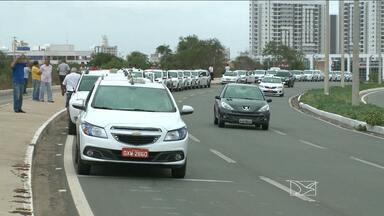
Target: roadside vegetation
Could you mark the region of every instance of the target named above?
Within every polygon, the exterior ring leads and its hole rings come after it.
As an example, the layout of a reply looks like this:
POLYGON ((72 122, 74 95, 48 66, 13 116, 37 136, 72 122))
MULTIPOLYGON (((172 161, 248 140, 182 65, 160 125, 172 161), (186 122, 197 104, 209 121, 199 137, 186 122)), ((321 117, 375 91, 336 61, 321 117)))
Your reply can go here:
MULTIPOLYGON (((365 104, 361 103, 357 106, 352 106, 352 86, 348 85, 343 88, 338 86, 330 87, 330 96, 326 96, 323 89, 315 89, 307 91, 301 98, 301 102, 309 105, 321 110, 341 115, 350 118, 355 119, 366 122, 371 125, 375 125, 384 126, 384 108, 375 105, 369 104, 365 104)), ((373 88, 384 87, 384 84, 370 83, 360 83, 360 90, 364 90, 373 88)))

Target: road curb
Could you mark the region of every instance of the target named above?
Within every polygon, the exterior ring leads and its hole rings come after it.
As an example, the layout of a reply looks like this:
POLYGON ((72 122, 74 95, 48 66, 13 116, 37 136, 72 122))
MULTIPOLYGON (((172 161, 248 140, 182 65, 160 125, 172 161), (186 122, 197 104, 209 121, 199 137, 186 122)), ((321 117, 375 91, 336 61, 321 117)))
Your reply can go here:
POLYGON ((384 91, 384 87, 378 87, 380 88, 376 88, 364 90, 359 92, 360 100, 365 104, 367 104, 366 100, 365 102, 365 97, 369 95, 370 94, 382 91, 384 91))
POLYGON ((30 214, 28 215, 34 216, 33 205, 33 201, 32 180, 32 168, 34 152, 35 147, 37 146, 40 141, 42 137, 46 132, 50 125, 61 118, 63 113, 67 110, 66 109, 62 109, 53 115, 46 121, 41 125, 35 133, 28 147, 25 155, 24 162, 29 168, 23 185, 26 192, 29 193, 30 197, 28 201, 30 201, 23 204, 24 208, 24 209, 28 210, 30 214))
POLYGON ((366 128, 366 131, 384 135, 384 127, 380 126, 374 126, 370 125, 365 122, 349 118, 333 113, 328 112, 321 110, 320 110, 302 102, 298 101, 299 103, 299 107, 302 109, 306 110, 315 114, 338 122, 349 126, 354 128, 358 130, 362 128, 366 128))

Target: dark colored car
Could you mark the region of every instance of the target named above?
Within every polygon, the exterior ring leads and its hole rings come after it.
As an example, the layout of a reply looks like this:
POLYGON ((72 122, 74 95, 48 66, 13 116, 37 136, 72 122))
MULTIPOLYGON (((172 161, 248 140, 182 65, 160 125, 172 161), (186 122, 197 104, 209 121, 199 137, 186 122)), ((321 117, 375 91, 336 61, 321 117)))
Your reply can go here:
POLYGON ((273 76, 277 77, 281 78, 281 79, 285 86, 286 85, 289 89, 289 87, 293 87, 294 85, 295 78, 293 74, 291 72, 287 71, 279 71, 273 76))
POLYGON ((219 96, 215 96, 214 109, 214 123, 220 127, 224 127, 225 123, 229 123, 247 125, 254 125, 257 127, 261 126, 263 130, 268 130, 269 126, 270 114, 269 107, 268 103, 272 101, 271 99, 266 99, 263 94, 259 87, 255 85, 245 84, 238 84, 230 83, 225 86, 222 90, 219 96))

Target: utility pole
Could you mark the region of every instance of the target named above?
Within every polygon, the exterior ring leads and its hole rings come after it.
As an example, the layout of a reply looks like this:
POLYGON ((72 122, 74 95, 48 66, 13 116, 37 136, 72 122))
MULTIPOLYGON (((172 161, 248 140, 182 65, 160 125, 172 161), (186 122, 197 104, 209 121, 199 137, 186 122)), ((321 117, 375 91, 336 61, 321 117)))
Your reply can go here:
POLYGON ((359 104, 359 78, 360 80, 359 71, 360 61, 359 57, 359 53, 360 29, 360 4, 359 0, 354 0, 353 19, 353 61, 352 88, 352 106, 358 106, 359 104))
POLYGON ((341 87, 344 88, 345 86, 345 67, 344 48, 344 0, 340 0, 339 5, 339 52, 341 55, 340 61, 341 81, 341 87))
POLYGON ((13 54, 13 59, 16 59, 16 38, 14 35, 12 44, 13 54))
POLYGON ((329 0, 326 0, 325 13, 325 46, 324 53, 325 51, 325 55, 324 78, 324 93, 325 95, 329 95, 329 52, 330 44, 329 37, 330 33, 329 30, 330 24, 329 5, 329 0))
POLYGON ((381 1, 383 0, 376 0, 376 36, 378 60, 378 83, 381 84, 382 82, 382 63, 383 65, 381 54, 381 44, 382 46, 381 39, 382 41, 381 32, 381 1))

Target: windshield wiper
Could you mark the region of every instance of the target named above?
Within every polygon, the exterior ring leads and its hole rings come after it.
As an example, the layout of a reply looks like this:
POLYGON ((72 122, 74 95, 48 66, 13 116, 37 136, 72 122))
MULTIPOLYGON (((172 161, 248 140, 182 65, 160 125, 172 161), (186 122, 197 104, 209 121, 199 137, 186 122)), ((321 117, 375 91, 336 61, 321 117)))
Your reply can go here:
POLYGON ((118 110, 131 111, 135 111, 150 112, 157 112, 153 110, 140 109, 136 108, 132 109, 126 108, 128 109, 120 109, 118 110))
POLYGON ((256 100, 253 98, 238 98, 241 99, 252 100, 256 100))
POLYGON ((112 110, 112 108, 111 107, 99 106, 93 106, 93 108, 100 109, 112 110))

